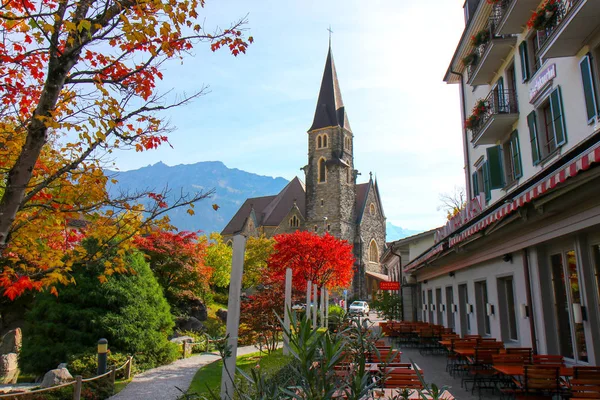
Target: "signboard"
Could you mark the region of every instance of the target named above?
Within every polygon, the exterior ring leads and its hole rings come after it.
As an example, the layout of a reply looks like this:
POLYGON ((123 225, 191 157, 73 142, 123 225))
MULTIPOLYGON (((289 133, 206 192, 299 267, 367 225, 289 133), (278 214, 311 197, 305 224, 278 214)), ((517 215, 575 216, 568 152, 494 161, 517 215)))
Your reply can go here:
POLYGON ((380 281, 379 284, 379 289, 382 290, 399 290, 400 288, 400 283, 396 281, 380 281))
POLYGON ((544 90, 553 79, 557 76, 556 71, 556 64, 552 64, 539 74, 530 84, 529 95, 530 99, 530 103, 534 102, 539 94, 544 90))

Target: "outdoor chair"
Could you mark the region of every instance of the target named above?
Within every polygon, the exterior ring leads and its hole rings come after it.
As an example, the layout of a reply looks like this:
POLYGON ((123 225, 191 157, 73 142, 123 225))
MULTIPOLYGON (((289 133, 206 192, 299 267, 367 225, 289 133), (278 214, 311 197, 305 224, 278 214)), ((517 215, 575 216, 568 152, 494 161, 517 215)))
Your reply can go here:
POLYGON ((385 377, 384 384, 384 388, 395 388, 418 389, 423 389, 423 385, 417 374, 414 370, 407 370, 402 372, 391 373, 385 377))
POLYGON ((523 383, 515 389, 504 389, 502 392, 512 394, 516 400, 524 399, 531 400, 532 398, 558 398, 565 393, 562 387, 560 377, 560 367, 547 365, 524 365, 524 372, 523 383))
POLYGON ((477 345, 476 339, 451 339, 451 345, 447 355, 447 361, 446 370, 453 376, 462 369, 466 361, 465 359, 455 352, 455 350, 463 348, 473 348, 477 345))
POLYGON ((476 347, 474 357, 467 357, 467 367, 468 377, 463 378, 461 384, 467 391, 468 389, 467 383, 472 381, 473 385, 471 391, 473 393, 476 387, 481 395, 481 389, 496 389, 497 377, 497 372, 492 368, 493 360, 493 356, 498 354, 499 350, 476 347))
POLYGON ((508 347, 504 350, 506 350, 506 354, 513 355, 513 354, 517 354, 522 355, 524 359, 526 364, 530 364, 533 363, 533 352, 532 348, 514 348, 508 347))
POLYGON ((564 366, 564 359, 562 355, 533 355, 533 364, 536 365, 559 366, 564 366))

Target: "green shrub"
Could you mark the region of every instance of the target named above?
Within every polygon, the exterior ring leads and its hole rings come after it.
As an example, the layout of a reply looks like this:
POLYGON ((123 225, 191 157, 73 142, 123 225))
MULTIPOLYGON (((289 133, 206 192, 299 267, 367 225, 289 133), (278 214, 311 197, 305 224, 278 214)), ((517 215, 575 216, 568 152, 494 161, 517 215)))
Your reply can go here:
POLYGON ((213 294, 212 298, 213 302, 224 305, 228 305, 228 292, 222 292, 217 289, 213 292, 213 294))
MULTIPOLYGON (((97 375, 97 354, 88 353, 69 357, 68 366, 69 371, 73 376, 80 375, 84 378, 92 377, 97 375)), ((107 365, 108 369, 121 367, 127 362, 128 356, 121 353, 109 352, 108 354, 107 365)), ((134 358, 131 373, 133 375, 138 372, 134 358)), ((125 369, 123 369, 117 372, 117 378, 123 377, 125 369)))
POLYGON ((208 344, 209 337, 206 334, 193 331, 179 331, 180 336, 188 336, 193 338, 193 343, 199 343, 192 346, 192 353, 200 353, 211 350, 212 346, 209 342, 208 344))
POLYGON ((27 322, 24 328, 22 352, 19 359, 25 371, 42 373, 68 360, 70 356, 95 352, 99 338, 107 338, 111 351, 134 356, 136 364, 141 370, 170 362, 178 357, 177 346, 166 339, 171 333, 174 325, 167 302, 148 265, 141 254, 135 253, 127 256, 127 264, 135 273, 110 276, 102 285, 97 278, 105 270, 101 260, 97 264, 73 266, 73 276, 77 282, 59 289, 58 297, 43 292, 37 296, 31 309, 26 316, 27 322))

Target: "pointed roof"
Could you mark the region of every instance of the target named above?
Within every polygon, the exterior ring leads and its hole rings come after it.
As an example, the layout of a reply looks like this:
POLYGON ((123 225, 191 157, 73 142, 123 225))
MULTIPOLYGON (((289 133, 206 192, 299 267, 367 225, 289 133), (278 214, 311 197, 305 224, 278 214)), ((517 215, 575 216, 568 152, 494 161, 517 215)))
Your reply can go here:
POLYGON ((338 81, 332 53, 330 45, 329 48, 320 90, 313 123, 308 132, 318 129, 334 126, 339 126, 351 132, 351 130, 345 110, 338 81))
POLYGON ((356 203, 357 219, 357 223, 360 224, 363 216, 367 207, 367 201, 370 191, 374 190, 375 200, 383 218, 385 217, 379 192, 377 183, 371 176, 369 182, 361 184, 356 184, 356 203))

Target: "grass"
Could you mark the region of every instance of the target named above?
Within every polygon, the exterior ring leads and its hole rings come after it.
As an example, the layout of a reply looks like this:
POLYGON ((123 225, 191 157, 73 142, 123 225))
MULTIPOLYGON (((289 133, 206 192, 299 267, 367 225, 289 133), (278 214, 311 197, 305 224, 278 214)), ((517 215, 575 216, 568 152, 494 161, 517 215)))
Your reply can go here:
POLYGON ((123 390, 131 381, 132 379, 127 380, 123 379, 121 380, 117 380, 115 381, 114 390, 114 394, 116 394, 123 390))
MULTIPOLYGON (((222 361, 216 361, 200 369, 194 377, 188 391, 189 394, 195 394, 209 396, 211 389, 214 393, 218 394, 220 390, 222 367, 222 361)), ((281 348, 268 355, 264 354, 259 362, 259 352, 247 355, 238 357, 236 363, 237 367, 248 373, 258 363, 262 372, 268 373, 274 373, 291 361, 289 356, 284 356, 281 348)))

